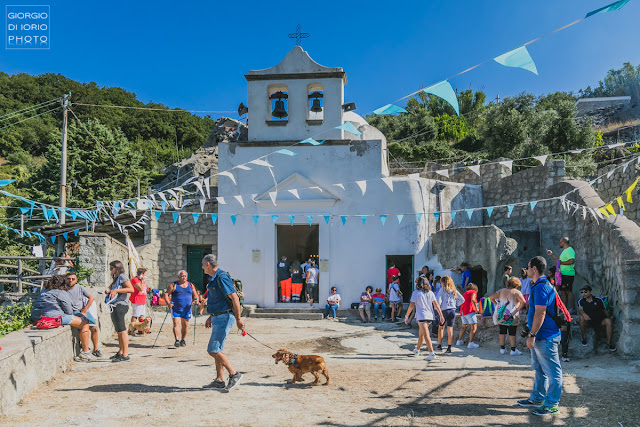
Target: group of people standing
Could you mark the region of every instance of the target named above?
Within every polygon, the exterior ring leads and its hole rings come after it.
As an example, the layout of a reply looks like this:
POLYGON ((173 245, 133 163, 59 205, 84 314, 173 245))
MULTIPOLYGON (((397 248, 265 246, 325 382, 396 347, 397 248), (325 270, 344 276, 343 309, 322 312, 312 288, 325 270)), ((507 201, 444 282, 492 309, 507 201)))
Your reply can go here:
POLYGON ((307 301, 311 307, 314 301, 318 301, 319 270, 314 260, 308 259, 303 265, 296 259, 292 264, 288 261, 286 256, 282 256, 280 260, 277 264, 277 271, 280 302, 290 303, 302 302, 307 301))

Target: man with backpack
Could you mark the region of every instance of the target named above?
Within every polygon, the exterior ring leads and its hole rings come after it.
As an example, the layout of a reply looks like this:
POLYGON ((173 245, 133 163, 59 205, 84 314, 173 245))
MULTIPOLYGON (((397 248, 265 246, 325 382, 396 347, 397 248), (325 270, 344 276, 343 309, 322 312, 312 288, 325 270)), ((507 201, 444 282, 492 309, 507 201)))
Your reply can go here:
POLYGON ((228 273, 220 269, 215 255, 210 254, 203 257, 202 264, 204 273, 210 276, 207 286, 208 295, 207 302, 207 310, 209 317, 204 324, 207 329, 211 327, 212 331, 207 350, 210 356, 214 357, 216 368, 216 379, 202 388, 206 389, 216 389, 228 392, 239 383, 242 378, 242 374, 234 369, 226 356, 222 351, 227 337, 235 322, 239 330, 244 330, 245 326, 241 318, 241 308, 239 296, 232 280, 228 273), (224 383, 224 368, 229 372, 228 384, 224 383))
POLYGON ((558 348, 561 338, 560 327, 556 324, 557 296, 556 291, 544 274, 547 268, 546 261, 543 257, 538 256, 531 259, 528 264, 527 273, 533 283, 529 302, 528 321, 529 334, 527 340, 527 346, 531 351, 532 367, 535 372, 533 389, 529 398, 517 401, 519 405, 525 407, 533 407, 531 412, 535 415, 543 416, 557 413, 562 390, 562 369, 559 357, 558 348))

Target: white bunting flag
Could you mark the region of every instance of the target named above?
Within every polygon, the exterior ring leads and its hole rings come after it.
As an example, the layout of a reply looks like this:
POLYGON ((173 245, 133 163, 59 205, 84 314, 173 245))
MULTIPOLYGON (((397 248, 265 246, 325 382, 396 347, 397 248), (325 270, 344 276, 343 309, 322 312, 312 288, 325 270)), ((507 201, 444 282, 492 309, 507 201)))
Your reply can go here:
POLYGON ((226 204, 226 202, 224 198, 225 197, 216 197, 216 199, 219 205, 220 204, 224 204, 222 205, 226 204))
POLYGON ((583 220, 586 219, 587 211, 586 207, 584 207, 583 206, 582 211, 583 220))
POLYGON ((132 218, 136 219, 136 211, 135 209, 131 209, 130 211, 129 209, 129 213, 134 217, 132 218))
POLYGON ((599 209, 593 209, 593 210, 595 213, 599 218, 604 220, 604 218, 602 214, 599 209))
POLYGON ((300 197, 298 193, 298 190, 296 189, 290 189, 286 191, 290 192, 293 195, 298 199, 300 199, 300 197))
POLYGON ((366 192, 366 188, 367 184, 366 185, 366 180, 362 180, 360 181, 356 181, 356 183, 360 189, 362 193, 362 196, 364 196, 366 192))
POLYGON ((505 166, 511 170, 512 168, 513 161, 512 160, 508 160, 506 161, 501 161, 498 163, 504 166, 505 166))
POLYGON ((231 172, 227 171, 222 171, 224 172, 219 172, 218 175, 226 176, 230 178, 233 182, 233 183, 237 185, 234 175, 231 172))
POLYGON ((333 184, 336 186, 342 189, 343 190, 345 190, 345 188, 343 184, 339 183, 337 184, 333 184))
POLYGON ((626 144, 624 143, 616 143, 612 144, 605 146, 610 149, 620 147, 626 144))
POLYGON ((533 158, 537 160, 544 166, 546 162, 548 155, 541 155, 539 156, 534 156, 533 158))
POLYGON ((570 153, 577 154, 581 153, 582 152, 586 150, 584 149, 578 149, 574 150, 571 150, 570 153))
POLYGON ((199 199, 200 206, 201 210, 201 212, 204 212, 205 202, 206 204, 206 199, 199 199))
POLYGON ((163 192, 159 192, 161 193, 158 193, 158 195, 166 204, 167 202, 167 200, 163 192))
POLYGON ((249 162, 248 163, 254 164, 271 168, 273 166, 264 160, 256 159, 249 162))
POLYGON ((206 197, 204 190, 202 186, 202 183, 198 181, 195 181, 194 184, 197 188, 202 194, 203 197, 206 197))
POLYGON ((239 165, 235 167, 238 169, 245 170, 249 171, 247 170, 253 170, 247 166, 243 164, 244 165, 239 165))
POLYGON ((173 209, 177 210, 178 208, 177 204, 175 200, 169 200, 169 204, 173 207, 173 209))
POLYGON ((176 192, 172 189, 168 189, 167 192, 173 196, 177 201, 178 197, 178 196, 176 192))
POLYGON ((631 161, 628 162, 623 165, 623 173, 627 171, 626 170, 631 162, 631 161))
POLYGON ((318 190, 319 192, 323 192, 322 188, 321 188, 317 186, 312 186, 314 187, 309 187, 309 189, 318 190))
POLYGON ((245 207, 244 204, 244 202, 241 195, 235 195, 234 198, 240 203, 243 208, 245 207))
POLYGON ((480 165, 476 165, 472 166, 468 166, 468 170, 469 169, 475 173, 476 175, 480 176, 480 165))
POLYGON ((382 181, 387 185, 389 189, 393 192, 393 182, 392 178, 388 177, 384 177, 386 178, 382 178, 382 181))
POLYGON ((409 179, 416 180, 420 179, 419 178, 419 173, 415 173, 413 174, 409 174, 407 175, 409 179))
POLYGON ((210 191, 210 177, 208 177, 204 179, 204 187, 206 191, 207 195, 208 200, 209 199, 211 198, 210 191))
POLYGON ((442 176, 449 177, 449 173, 447 169, 443 169, 441 170, 437 170, 434 172, 442 176))
POLYGON ((269 192, 269 195, 274 205, 276 205, 276 200, 277 192, 269 192))
POLYGON ((252 201, 256 202, 255 201, 255 197, 258 195, 255 193, 251 193, 253 194, 250 194, 252 201))
POLYGON ((614 169, 610 170, 607 174, 607 178, 610 178, 613 174, 615 170, 616 169, 614 169))

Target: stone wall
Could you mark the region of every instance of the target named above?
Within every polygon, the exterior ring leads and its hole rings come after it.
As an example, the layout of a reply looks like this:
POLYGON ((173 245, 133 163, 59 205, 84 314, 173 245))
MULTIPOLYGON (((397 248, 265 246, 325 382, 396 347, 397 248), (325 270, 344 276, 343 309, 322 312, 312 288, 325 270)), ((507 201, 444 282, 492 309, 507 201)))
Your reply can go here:
MULTIPOLYGON (((633 203, 627 203, 625 192, 640 175, 640 164, 634 159, 625 170, 619 168, 608 178, 604 175, 594 186, 598 194, 605 203, 612 202, 617 213, 618 207, 615 198, 622 196, 625 208, 624 216, 640 225, 640 185, 637 185, 632 194, 633 203)), ((598 169, 596 176, 602 176, 620 165, 611 165, 598 169)))
POLYGON ((109 263, 113 261, 118 260, 124 264, 126 273, 128 273, 128 252, 127 247, 105 233, 80 232, 79 235, 79 260, 82 265, 94 270, 88 280, 89 286, 95 286, 102 287, 106 284, 110 284, 112 280, 110 274, 109 267, 109 263))
MULTIPOLYGON (((155 217, 145 225, 145 245, 137 248, 143 266, 148 269, 148 285, 157 289, 165 289, 169 284, 177 279, 178 271, 187 268, 187 253, 189 246, 211 246, 212 251, 217 257, 217 224, 213 224, 209 215, 201 215, 195 225, 192 213, 202 213, 199 206, 187 207, 182 209, 179 220, 174 225, 173 216, 169 213, 164 213, 157 221, 155 217)), ((217 204, 209 203, 205 205, 204 213, 215 213, 217 204)))

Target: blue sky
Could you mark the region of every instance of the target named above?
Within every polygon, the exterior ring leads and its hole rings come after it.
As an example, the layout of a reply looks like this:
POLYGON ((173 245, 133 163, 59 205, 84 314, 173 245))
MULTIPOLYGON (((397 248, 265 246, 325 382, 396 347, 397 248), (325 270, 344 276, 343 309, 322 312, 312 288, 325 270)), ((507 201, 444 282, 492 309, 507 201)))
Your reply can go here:
MULTIPOLYGON (((243 76, 250 69, 266 68, 277 64, 296 43, 286 36, 299 24, 312 35, 302 43, 313 59, 325 66, 342 66, 347 73, 349 83, 345 88, 345 101, 357 102, 357 112, 363 114, 474 65, 508 51, 535 37, 569 23, 613 0, 471 1, 326 1, 319 2, 281 1, 208 2, 202 1, 66 1, 10 0, 9 4, 51 4, 51 49, 47 51, 6 50, 4 42, 0 44, 0 71, 12 74, 18 72, 33 74, 54 72, 82 82, 94 81, 101 86, 118 86, 135 93, 144 102, 151 100, 170 106, 196 110, 235 110, 240 101, 247 102, 247 85, 243 76)), ((620 11, 596 15, 566 30, 549 36, 530 46, 529 50, 538 68, 539 76, 523 70, 504 67, 492 62, 449 81, 457 89, 483 89, 491 100, 498 94, 503 97, 526 91, 538 94, 595 86, 610 68, 619 68, 624 61, 640 64, 640 25, 640 0, 632 0, 620 11)), ((6 27, 7 18, 4 6, 2 26, 6 27)))

